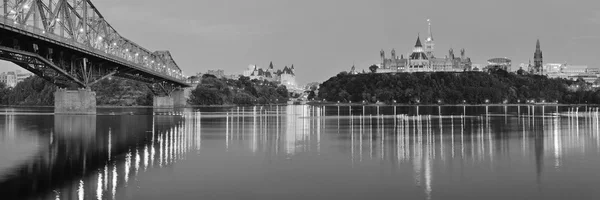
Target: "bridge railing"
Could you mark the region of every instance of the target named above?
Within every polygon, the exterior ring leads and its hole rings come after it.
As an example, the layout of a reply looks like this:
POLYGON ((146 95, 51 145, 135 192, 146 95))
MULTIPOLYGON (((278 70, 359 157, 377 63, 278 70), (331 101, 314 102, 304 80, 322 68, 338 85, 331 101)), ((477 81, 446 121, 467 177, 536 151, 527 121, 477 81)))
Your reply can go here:
POLYGON ((32 36, 53 42, 58 42, 79 50, 120 64, 141 71, 178 82, 185 82, 186 78, 181 74, 170 72, 168 68, 161 67, 158 63, 153 66, 152 64, 141 59, 126 59, 114 54, 112 54, 107 51, 103 51, 77 42, 70 38, 62 37, 53 33, 51 33, 39 28, 25 24, 20 24, 16 21, 0 14, 0 25, 17 30, 21 31, 32 36))

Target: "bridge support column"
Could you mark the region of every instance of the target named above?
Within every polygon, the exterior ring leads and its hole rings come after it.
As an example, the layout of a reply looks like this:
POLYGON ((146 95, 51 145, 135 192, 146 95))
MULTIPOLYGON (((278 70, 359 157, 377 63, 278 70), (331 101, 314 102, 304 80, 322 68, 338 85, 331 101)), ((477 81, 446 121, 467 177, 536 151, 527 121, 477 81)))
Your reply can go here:
POLYGON ((173 108, 174 106, 174 101, 173 97, 169 96, 154 96, 153 101, 153 107, 164 108, 173 108))
POLYGON ((65 114, 96 115, 96 94, 89 89, 71 90, 59 89, 54 93, 55 109, 55 114, 65 114))
POLYGON ((153 107, 164 108, 181 107, 185 107, 187 106, 187 102, 189 91, 183 90, 175 90, 168 96, 154 96, 153 103, 153 107))
POLYGON ((173 92, 171 96, 173 97, 174 101, 174 106, 177 107, 186 107, 187 105, 187 100, 186 91, 184 90, 177 90, 173 92))

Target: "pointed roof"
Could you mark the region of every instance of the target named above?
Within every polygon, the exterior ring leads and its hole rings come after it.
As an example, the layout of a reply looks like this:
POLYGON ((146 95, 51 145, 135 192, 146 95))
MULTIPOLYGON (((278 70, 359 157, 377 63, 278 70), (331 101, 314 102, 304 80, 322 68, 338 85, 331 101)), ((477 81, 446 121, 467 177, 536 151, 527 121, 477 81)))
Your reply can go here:
POLYGON ((273 65, 272 60, 269 65, 269 69, 273 69, 274 68, 273 65))
POLYGON ((422 45, 420 40, 420 36, 419 34, 416 42, 415 47, 422 47, 422 45))
POLYGON ((540 42, 538 38, 536 44, 536 49, 540 49, 540 42))

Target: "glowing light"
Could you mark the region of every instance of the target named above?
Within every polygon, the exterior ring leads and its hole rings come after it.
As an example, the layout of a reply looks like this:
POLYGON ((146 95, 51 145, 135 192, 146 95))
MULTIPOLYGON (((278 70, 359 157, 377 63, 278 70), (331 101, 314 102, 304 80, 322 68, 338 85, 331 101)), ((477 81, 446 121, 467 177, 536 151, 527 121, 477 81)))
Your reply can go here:
POLYGON ((82 28, 81 27, 79 31, 81 32, 84 32, 84 29, 82 28))
POLYGON ((102 40, 104 39, 100 36, 99 35, 98 40, 102 40))
POLYGON ((126 52, 129 52, 129 49, 125 49, 126 52))
POLYGON ((62 20, 59 18, 57 18, 56 21, 59 22, 62 20))
POLYGON ((29 5, 24 5, 23 8, 25 9, 29 9, 29 5))
POLYGON ((117 44, 118 43, 114 42, 113 45, 116 46, 117 44))
POLYGON ((14 10, 10 10, 11 15, 12 14, 15 14, 17 12, 14 10))

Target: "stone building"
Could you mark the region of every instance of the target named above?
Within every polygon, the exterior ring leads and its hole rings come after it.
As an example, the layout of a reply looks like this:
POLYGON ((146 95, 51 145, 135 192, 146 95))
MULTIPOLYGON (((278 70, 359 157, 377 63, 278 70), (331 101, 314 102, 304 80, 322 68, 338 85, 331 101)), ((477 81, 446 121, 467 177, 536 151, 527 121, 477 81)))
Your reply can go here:
POLYGON ((286 66, 281 70, 275 70, 272 61, 266 70, 256 66, 257 65, 249 65, 242 75, 250 78, 251 79, 263 80, 280 82, 280 84, 284 85, 289 88, 297 88, 297 83, 295 77, 295 73, 294 64, 290 67, 286 66))
POLYGON ((472 63, 470 58, 466 56, 464 48, 460 52, 460 57, 455 57, 453 49, 450 49, 448 55, 443 57, 436 57, 434 51, 435 43, 432 35, 431 26, 431 21, 428 19, 428 28, 429 34, 425 42, 425 47, 423 47, 419 36, 412 52, 406 59, 403 55, 397 56, 394 48, 391 52, 391 57, 387 58, 383 49, 380 51, 381 63, 379 68, 376 73, 414 72, 439 72, 443 71, 450 72, 455 72, 470 71, 472 68, 472 63))
POLYGON ((14 87, 20 82, 33 75, 32 73, 24 72, 23 72, 20 70, 15 70, 17 71, 12 71, 4 72, 0 73, 0 82, 4 83, 7 87, 14 87))

